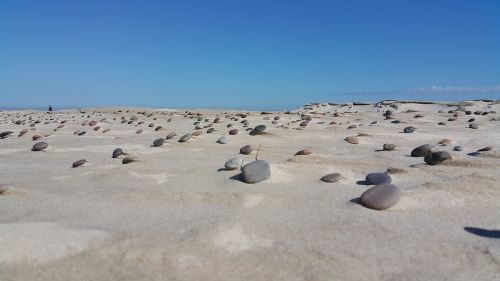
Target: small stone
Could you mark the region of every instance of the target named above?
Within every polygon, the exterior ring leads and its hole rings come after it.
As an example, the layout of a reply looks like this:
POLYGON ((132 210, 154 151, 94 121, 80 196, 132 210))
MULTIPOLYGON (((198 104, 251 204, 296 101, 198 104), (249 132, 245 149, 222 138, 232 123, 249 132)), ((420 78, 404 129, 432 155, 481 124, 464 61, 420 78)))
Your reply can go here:
POLYGON ((229 138, 226 136, 221 136, 217 141, 217 143, 221 144, 225 144, 229 142, 229 138))
POLYGON ((73 163, 72 166, 74 168, 78 167, 86 163, 87 161, 84 159, 80 159, 82 160, 79 160, 73 163))
POLYGON ((95 121, 90 121, 88 125, 90 126, 94 126, 98 123, 95 121))
POLYGON ((122 159, 122 164, 127 164, 132 162, 136 162, 137 160, 135 158, 131 157, 126 157, 122 159))
POLYGON ((438 125, 446 125, 446 122, 439 122, 438 125))
POLYGON ((140 134, 144 131, 141 129, 140 129, 136 131, 136 134, 140 134))
POLYGON ((122 155, 127 155, 127 153, 125 153, 121 148, 117 148, 113 151, 112 156, 112 158, 116 158, 122 155))
POLYGON ((199 131, 194 131, 196 132, 192 133, 192 137, 194 137, 199 136, 203 134, 203 131, 201 130, 197 130, 199 131))
POLYGON ((78 133, 78 136, 82 136, 86 134, 86 131, 81 131, 83 132, 78 133))
POLYGON ((224 166, 226 170, 232 170, 239 169, 243 164, 243 159, 242 159, 238 157, 233 157, 235 158, 232 158, 227 161, 226 162, 224 166))
POLYGON ((414 157, 423 157, 427 154, 430 153, 433 146, 430 145, 430 144, 427 144, 420 146, 416 148, 411 151, 411 156, 414 157))
POLYGON ((213 128, 209 128, 207 131, 207 133, 211 133, 215 131, 217 129, 213 128))
POLYGON ((463 147, 461 146, 456 146, 452 149, 455 151, 463 151, 463 147))
POLYGON ((2 194, 6 192, 9 188, 8 189, 7 185, 3 184, 0 184, 0 194, 2 194))
POLYGON ((452 144, 452 140, 448 139, 442 139, 442 140, 438 142, 440 144, 444 146, 450 145, 452 144))
POLYGON ((190 139, 192 138, 192 134, 189 133, 184 135, 179 139, 179 142, 186 142, 190 139))
POLYGON ((404 133, 413 133, 415 130, 415 128, 411 126, 404 128, 404 133))
POLYGON ((402 168, 392 167, 388 167, 390 168, 387 168, 386 172, 390 174, 400 174, 405 173, 408 171, 402 168))
POLYGON ((482 148, 476 151, 481 152, 489 151, 493 149, 493 146, 487 146, 489 147, 487 147, 482 148))
POLYGON ((229 135, 237 135, 239 131, 237 130, 239 129, 233 129, 229 131, 229 135))
POLYGON ((396 144, 384 144, 383 146, 383 150, 388 151, 390 151, 395 150, 399 148, 396 144))
POLYGON ((380 184, 382 185, 377 185, 370 188, 363 193, 360 198, 360 203, 365 207, 376 210, 382 210, 387 209, 395 205, 400 199, 401 195, 401 191, 399 187, 395 185, 391 184, 380 184))
POLYGON ((312 150, 310 149, 304 149, 299 151, 294 155, 308 155, 312 154, 312 150))
POLYGON ((1 132, 0 135, 0 139, 3 139, 7 137, 13 133, 12 131, 3 131, 5 132, 1 132))
POLYGON ((264 160, 257 160, 255 161, 250 163, 243 166, 242 170, 243 178, 246 183, 257 183, 266 180, 270 178, 271 174, 270 166, 268 162, 264 160))
POLYGON ((33 144, 32 151, 40 151, 46 149, 48 146, 49 145, 45 142, 39 142, 34 145, 33 144))
POLYGON ((470 123, 469 126, 469 128, 474 129, 478 129, 479 127, 479 125, 475 123, 470 123))
POLYGON ((158 147, 162 146, 165 142, 165 139, 161 138, 159 138, 153 141, 153 145, 154 147, 158 147))
POLYGON ((176 136, 177 134, 174 132, 170 133, 166 136, 166 139, 170 139, 176 136))
POLYGON ((247 155, 249 155, 254 149, 253 147, 249 145, 246 145, 241 148, 240 149, 240 154, 247 155))
POLYGON ((33 141, 35 141, 43 137, 40 135, 33 135, 32 138, 33 141))
POLYGON ((263 134, 265 132, 266 128, 266 126, 264 125, 259 125, 255 127, 252 131, 254 135, 263 134))
POLYGON ((354 144, 359 144, 359 142, 358 138, 357 138, 353 136, 349 136, 344 139, 349 143, 354 144))
POLYGON ((392 179, 389 174, 385 173, 371 173, 367 175, 365 179, 366 182, 371 185, 388 184, 392 182, 392 179))
POLYGON ((424 160, 427 164, 431 165, 435 165, 440 163, 446 160, 448 160, 452 158, 448 151, 439 151, 437 152, 433 152, 429 154, 425 155, 424 160))
POLYGON ((326 175, 321 178, 321 181, 331 183, 337 182, 341 180, 342 179, 342 175, 339 173, 334 173, 326 175))

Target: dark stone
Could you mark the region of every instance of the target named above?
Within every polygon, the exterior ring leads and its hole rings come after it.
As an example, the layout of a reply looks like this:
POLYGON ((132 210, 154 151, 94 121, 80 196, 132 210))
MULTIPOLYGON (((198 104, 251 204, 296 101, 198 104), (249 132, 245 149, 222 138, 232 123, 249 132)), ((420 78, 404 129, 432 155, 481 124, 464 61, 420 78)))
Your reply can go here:
POLYGON ((249 145, 246 145, 241 148, 240 149, 240 154, 247 155, 249 155, 254 149, 253 147, 249 145))
POLYGON ((334 173, 326 175, 321 178, 321 181, 330 183, 337 182, 342 179, 342 175, 339 173, 334 173))
POLYGON ((72 166, 74 168, 78 167, 86 163, 87 161, 84 159, 80 159, 82 160, 79 160, 73 163, 72 166))
POLYGON ((376 210, 384 210, 389 208, 395 205, 400 199, 401 195, 401 191, 399 187, 392 184, 380 184, 382 185, 377 185, 370 188, 363 193, 360 198, 360 203, 365 207, 376 210))
POLYGON ((367 175, 365 179, 366 183, 370 184, 371 185, 376 185, 383 184, 387 183, 388 184, 392 182, 392 179, 388 173, 371 173, 367 175))
POLYGON ((112 156, 112 158, 116 158, 122 155, 126 155, 126 154, 121 148, 117 148, 113 151, 112 156))
POLYGON ((430 145, 430 144, 427 144, 420 146, 416 148, 411 151, 411 156, 414 157, 423 157, 427 154, 430 153, 433 146, 430 145))
POLYGON ((153 141, 153 146, 157 147, 161 146, 165 143, 165 139, 161 138, 159 138, 153 141))
POLYGON ((33 144, 32 151, 40 151, 46 149, 48 146, 49 145, 45 142, 39 142, 34 145, 33 144))
POLYGON ((448 160, 452 158, 448 151, 439 151, 437 152, 433 152, 429 154, 425 155, 424 160, 427 164, 431 165, 435 165, 440 163, 446 160, 448 160))
POLYGON ((415 128, 411 126, 404 128, 404 133, 413 133, 415 130, 415 128))

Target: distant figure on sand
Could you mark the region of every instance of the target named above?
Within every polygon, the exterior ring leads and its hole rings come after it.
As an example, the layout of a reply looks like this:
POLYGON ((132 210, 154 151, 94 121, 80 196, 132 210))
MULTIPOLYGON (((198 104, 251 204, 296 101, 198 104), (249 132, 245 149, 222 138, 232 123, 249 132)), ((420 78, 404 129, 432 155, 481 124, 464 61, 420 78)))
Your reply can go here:
POLYGON ((53 109, 51 105, 49 105, 48 110, 49 111, 53 111, 53 109))

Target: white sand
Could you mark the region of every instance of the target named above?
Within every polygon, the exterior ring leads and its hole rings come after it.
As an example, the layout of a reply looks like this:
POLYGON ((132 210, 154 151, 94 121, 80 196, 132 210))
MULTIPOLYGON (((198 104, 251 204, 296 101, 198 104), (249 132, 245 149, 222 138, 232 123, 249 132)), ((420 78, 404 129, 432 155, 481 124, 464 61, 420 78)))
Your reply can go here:
MULTIPOLYGON (((0 141, 0 184, 6 184, 10 189, 0 196, 0 280, 500 280, 500 239, 469 233, 464 226, 500 231, 500 121, 490 121, 500 115, 493 113, 484 116, 460 114, 457 121, 446 121, 451 115, 446 111, 457 108, 443 104, 416 104, 408 103, 395 110, 387 106, 379 109, 371 105, 349 107, 333 106, 318 106, 308 111, 313 118, 306 130, 299 130, 298 113, 262 115, 254 111, 248 118, 252 126, 266 124, 269 135, 249 136, 239 121, 225 120, 223 111, 196 110, 212 121, 218 113, 224 122, 215 125, 217 131, 183 143, 176 142, 181 134, 193 132, 195 119, 184 118, 184 111, 140 109, 103 109, 55 112, 0 112, 0 131, 14 131, 13 135, 0 141), (363 207, 354 201, 368 186, 356 184, 371 172, 382 172, 391 167, 404 169, 403 173, 392 175, 393 182, 404 190, 399 204, 385 211, 375 211, 363 207), (220 171, 226 160, 239 155, 239 148, 248 144, 261 147, 258 158, 270 161, 272 172, 271 179, 253 185, 242 183, 238 171, 220 171), (425 165, 422 158, 408 157, 412 148, 427 143, 434 144, 444 138, 452 139, 453 145, 435 148, 450 151, 454 160, 435 166, 425 165), (111 152, 119 146, 141 161, 125 165, 118 159, 111 159, 111 152), (50 144, 45 152, 32 152, 32 135, 53 132, 40 140, 50 144), (228 122, 241 131, 225 145, 217 144, 216 140, 229 131, 228 122), (152 141, 173 131, 180 135, 160 147, 151 147, 152 141), (318 179, 332 172, 342 173, 344 179, 337 183, 324 183, 318 179), (392 109, 400 124, 392 124, 381 115, 385 109, 392 109), (11 122, 30 118, 43 120, 33 128, 11 122), (84 120, 101 120, 99 133, 81 124, 84 120), (347 143, 344 137, 366 132, 357 146, 347 143), (143 125, 120 123, 121 116, 137 116, 143 125), (494 149, 476 157, 467 154, 490 144, 494 149), (378 151, 385 142, 400 145, 398 151, 378 151), (51 118, 55 121, 69 120, 61 130, 53 131, 60 123, 43 124, 51 118), (70 167, 73 162, 83 158, 89 162, 76 170, 70 167), (467 120, 474 117, 481 128, 469 130, 467 120), (312 148, 313 155, 293 156, 303 148, 312 148), (412 134, 400 133, 410 124, 418 129, 412 134), (72 133, 78 129, 86 130, 87 134, 79 137, 72 133), (148 123, 163 126, 166 130, 155 131, 148 123), (464 146, 463 152, 452 151, 454 144, 464 146), (16 136, 24 127, 30 131, 22 137, 16 136), (140 111, 154 113, 150 118, 136 113, 140 111), (341 117, 332 117, 334 111, 347 112, 341 117), (277 125, 270 123, 275 115, 281 117, 277 125), (352 124, 364 125, 353 129, 345 129, 352 124), (414 114, 423 114, 423 118, 413 119, 414 114), (440 121, 448 122, 446 126, 437 126, 440 121), (139 129, 145 130, 141 135, 134 132, 139 129), (377 119, 379 125, 368 125, 377 119), (419 112, 405 112, 408 108, 419 112)), ((466 110, 500 111, 500 105, 474 101, 466 110)), ((247 163, 256 158, 254 154, 241 156, 247 163)))

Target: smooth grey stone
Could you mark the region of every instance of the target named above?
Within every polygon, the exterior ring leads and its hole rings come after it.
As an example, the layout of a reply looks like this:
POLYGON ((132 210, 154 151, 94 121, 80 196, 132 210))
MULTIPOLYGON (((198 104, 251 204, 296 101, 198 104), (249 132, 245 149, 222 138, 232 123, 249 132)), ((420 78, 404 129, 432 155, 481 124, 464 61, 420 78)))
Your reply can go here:
POLYGON ((430 153, 433 146, 429 144, 425 144, 425 145, 420 146, 416 148, 411 151, 411 156, 414 157, 423 157, 427 154, 430 153))
POLYGON ((213 128, 209 128, 207 131, 207 133, 211 133, 215 131, 217 129, 213 128))
POLYGON ((424 157, 424 161, 428 164, 431 165, 435 165, 440 163, 446 160, 448 160, 452 158, 448 151, 439 151, 437 152, 435 152, 428 154, 424 157))
POLYGON ((34 145, 33 144, 32 151, 40 151, 46 149, 48 146, 49 145, 45 142, 39 142, 34 145))
POLYGON ((14 132, 10 131, 3 131, 5 132, 1 132, 0 135, 0 139, 6 138, 7 137, 14 132))
POLYGON ((257 160, 248 164, 247 164, 242 168, 243 178, 246 183, 257 183, 266 180, 270 178, 271 174, 270 166, 268 162, 264 160, 257 160))
POLYGON ((72 166, 74 168, 78 167, 86 163, 87 161, 84 159, 80 159, 82 160, 79 160, 73 163, 72 166))
POLYGON ((243 164, 243 159, 242 159, 238 157, 233 157, 235 158, 232 158, 227 161, 226 162, 224 166, 226 170, 234 170, 240 168, 243 164))
POLYGON ((360 203, 364 206, 371 209, 378 210, 382 210, 387 209, 395 205, 400 199, 401 195, 401 191, 399 187, 395 185, 391 184, 379 184, 381 185, 376 185, 370 188, 363 193, 360 198, 360 203))
POLYGON ((371 173, 367 175, 365 179, 366 182, 371 185, 388 184, 392 182, 392 179, 390 175, 386 173, 371 173))
POLYGON ((179 142, 185 142, 189 140, 190 138, 191 140, 192 134, 189 133, 184 135, 179 139, 179 142))
POLYGON ((256 126, 253 130, 253 131, 260 133, 264 132, 266 130, 266 126, 264 125, 260 125, 256 126))
POLYGON ((153 146, 157 147, 161 146, 165 143, 165 139, 161 138, 159 138, 153 141, 153 146))
POLYGON ((337 182, 342 179, 342 175, 339 173, 334 173, 326 175, 321 178, 321 181, 331 183, 337 182))
POLYGON ((407 133, 413 133, 415 130, 415 128, 411 126, 404 128, 404 132, 407 133))
POLYGON ((461 146, 456 146, 452 149, 454 149, 454 151, 463 151, 463 147, 461 146))
POLYGON ((217 141, 217 143, 221 144, 225 144, 229 142, 229 138, 226 136, 221 136, 217 141))
POLYGON ((398 149, 398 146, 394 144, 384 144, 383 146, 383 150, 388 151, 390 151, 398 149))
POLYGON ((174 132, 170 133, 166 136, 166 139, 170 139, 176 136, 177 134, 174 132))
POLYGON ((240 154, 249 155, 254 149, 253 147, 249 145, 246 145, 241 148, 240 149, 240 154))
POLYGON ((114 150, 112 154, 112 158, 116 158, 120 156, 120 155, 124 155, 127 153, 123 153, 125 152, 120 148, 118 148, 114 150))

